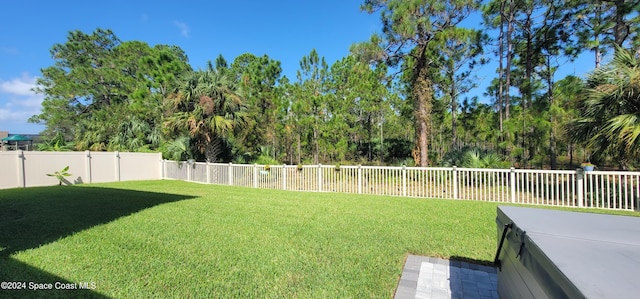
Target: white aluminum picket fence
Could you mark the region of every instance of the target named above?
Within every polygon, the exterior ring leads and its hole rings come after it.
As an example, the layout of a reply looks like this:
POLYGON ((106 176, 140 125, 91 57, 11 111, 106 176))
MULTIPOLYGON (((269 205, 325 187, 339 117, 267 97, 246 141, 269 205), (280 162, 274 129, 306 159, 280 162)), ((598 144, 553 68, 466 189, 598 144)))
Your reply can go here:
POLYGON ((333 192, 429 198, 457 199, 524 204, 576 207, 587 207, 624 210, 638 210, 640 201, 640 172, 629 172, 566 170, 494 169, 481 169, 446 167, 425 167, 337 166, 331 165, 277 165, 271 166, 259 165, 179 162, 163 160, 163 173, 165 178, 205 183, 271 189, 302 191, 333 192))

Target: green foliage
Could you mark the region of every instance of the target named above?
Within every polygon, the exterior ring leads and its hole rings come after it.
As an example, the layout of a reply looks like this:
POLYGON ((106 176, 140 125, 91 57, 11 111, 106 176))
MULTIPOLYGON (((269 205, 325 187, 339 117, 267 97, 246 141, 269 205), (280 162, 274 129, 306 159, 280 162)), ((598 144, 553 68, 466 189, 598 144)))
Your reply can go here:
POLYGON ((252 163, 262 165, 278 165, 280 164, 279 161, 278 161, 273 158, 268 156, 261 155, 257 157, 252 163))
POLYGON ((306 159, 309 164, 331 163, 338 161, 354 161, 363 158, 369 162, 375 159, 385 160, 386 156, 382 144, 386 138, 396 138, 408 129, 402 126, 402 121, 395 121, 402 118, 395 114, 393 101, 397 100, 385 84, 387 68, 383 65, 370 66, 357 60, 352 56, 336 61, 330 68, 316 52, 312 51, 308 57, 303 57, 297 83, 291 84, 287 80, 280 84, 277 93, 281 99, 278 105, 277 117, 280 121, 276 131, 281 142, 276 155, 291 164, 298 164, 306 159))
POLYGON ((247 121, 246 107, 245 100, 242 93, 227 72, 214 69, 212 70, 189 72, 179 79, 178 87, 166 98, 165 105, 168 116, 164 118, 165 133, 171 137, 181 137, 186 133, 190 138, 191 146, 209 162, 218 162, 228 155, 229 149, 228 145, 234 136, 247 121))
POLYGON ((45 96, 40 113, 29 120, 45 124, 44 143, 38 145, 40 150, 161 151, 166 159, 181 160, 192 158, 196 160, 301 164, 322 163, 436 165, 447 164, 447 153, 460 148, 472 147, 494 152, 515 167, 557 167, 556 157, 573 169, 574 162, 592 158, 600 165, 609 161, 619 162, 619 168, 631 168, 638 158, 637 143, 640 135, 633 109, 635 90, 634 62, 627 58, 626 67, 608 66, 591 77, 588 88, 610 94, 595 102, 592 92, 587 99, 581 89, 583 82, 576 77, 557 78, 557 70, 582 51, 593 50, 596 55, 614 50, 613 45, 631 46, 638 43, 637 3, 570 1, 561 6, 548 2, 520 2, 488 1, 482 8, 488 34, 502 32, 489 42, 479 28, 465 28, 459 23, 478 8, 478 1, 435 1, 365 0, 361 8, 369 13, 380 12, 383 30, 373 34, 368 42, 353 44, 351 54, 330 65, 315 49, 302 58, 295 81, 282 76, 281 64, 267 55, 242 54, 229 63, 221 54, 203 70, 193 71, 188 63, 187 56, 179 47, 166 45, 150 46, 140 41, 122 41, 110 30, 98 29, 91 33, 70 31, 65 42, 51 47, 53 65, 43 69, 36 91, 45 96), (484 97, 469 97, 468 91, 476 86, 475 67, 493 57, 503 64, 484 97), (271 148, 269 154, 263 154, 263 147, 271 148), (630 88, 620 87, 626 79, 630 88))
POLYGON ((74 143, 68 143, 65 139, 63 132, 57 132, 54 137, 48 140, 44 140, 40 143, 36 145, 37 150, 42 151, 70 151, 74 149, 74 143))
POLYGON ((597 161, 611 156, 618 162, 620 167, 624 169, 640 158, 640 121, 637 117, 640 113, 640 68, 640 63, 636 54, 630 51, 619 49, 610 63, 592 72, 588 77, 587 84, 586 97, 580 104, 580 115, 568 126, 569 134, 574 142, 585 144, 592 152, 592 157, 597 161))
POLYGON ((636 13, 640 8, 640 4, 636 1, 577 1, 573 3, 568 3, 569 7, 574 7, 576 18, 572 18, 573 25, 576 29, 574 34, 578 38, 579 46, 594 51, 598 59, 617 47, 636 48, 640 39, 638 24, 640 21, 640 16, 636 13))
POLYGON ((193 158, 190 142, 190 138, 187 136, 179 136, 177 138, 164 143, 161 148, 160 148, 163 154, 163 158, 176 161, 185 161, 193 158))
POLYGON ((260 148, 260 154, 253 162, 254 164, 265 165, 275 165, 282 164, 273 157, 273 147, 263 146, 261 147, 260 148))
POLYGON ((190 68, 183 51, 173 46, 158 45, 151 47, 144 42, 134 41, 120 41, 111 30, 98 29, 91 34, 75 31, 70 32, 66 43, 54 45, 50 51, 55 65, 43 69, 36 91, 44 95, 42 114, 33 116, 29 121, 46 124, 43 136, 52 138, 58 133, 63 134, 65 140, 76 140, 76 150, 124 150, 133 151, 153 149, 157 148, 161 142, 160 129, 157 125, 162 114, 162 99, 171 88, 177 76, 190 68))
POLYGON ((292 104, 292 111, 296 116, 296 120, 298 124, 298 133, 305 142, 312 157, 313 164, 319 164, 320 146, 320 142, 322 131, 322 126, 327 116, 328 104, 327 86, 328 66, 324 57, 320 57, 314 48, 307 56, 303 56, 300 62, 300 69, 297 73, 298 81, 294 88, 297 98, 292 104))
POLYGON ((370 13, 380 10, 383 27, 383 37, 374 35, 369 43, 354 46, 352 50, 364 59, 371 58, 377 58, 391 66, 401 66, 404 71, 403 77, 408 87, 408 96, 413 102, 413 108, 416 133, 416 164, 427 167, 429 154, 428 150, 430 140, 432 121, 432 112, 434 93, 434 78, 439 69, 432 54, 444 49, 446 45, 441 48, 429 48, 439 40, 446 41, 455 39, 446 37, 447 32, 453 32, 458 23, 466 19, 478 3, 472 0, 458 1, 435 1, 431 0, 413 1, 389 0, 391 1, 366 0, 361 8, 370 13))
POLYGON ((462 149, 450 151, 444 156, 442 165, 449 167, 454 166, 466 168, 492 168, 497 169, 510 167, 510 163, 503 160, 500 156, 495 153, 467 147, 462 149))
POLYGON ((232 163, 239 164, 247 164, 248 162, 244 156, 242 155, 238 155, 234 156, 232 163))
POLYGON ((261 146, 267 146, 274 147, 277 143, 278 138, 276 130, 277 124, 277 112, 278 104, 276 96, 276 84, 281 74, 282 70, 279 61, 274 60, 265 55, 259 57, 249 53, 245 53, 235 58, 229 70, 246 98, 247 114, 249 120, 243 127, 238 137, 242 152, 254 155, 258 152, 261 146))
POLYGON ((69 167, 68 165, 61 170, 55 172, 51 174, 46 174, 47 176, 56 177, 59 181, 59 185, 61 186, 63 182, 66 183, 68 183, 65 177, 68 177, 72 175, 73 174, 68 173, 69 167))

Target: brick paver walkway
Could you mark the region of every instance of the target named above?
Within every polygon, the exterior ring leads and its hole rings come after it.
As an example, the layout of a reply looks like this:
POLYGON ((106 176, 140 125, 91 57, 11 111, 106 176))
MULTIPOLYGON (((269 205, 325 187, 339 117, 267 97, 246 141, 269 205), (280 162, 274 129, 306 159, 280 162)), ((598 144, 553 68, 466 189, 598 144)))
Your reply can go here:
POLYGON ((400 299, 427 298, 438 299, 461 298, 497 299, 497 277, 495 268, 458 261, 451 261, 442 259, 409 255, 405 263, 405 266, 398 287, 395 294, 395 298, 400 299))

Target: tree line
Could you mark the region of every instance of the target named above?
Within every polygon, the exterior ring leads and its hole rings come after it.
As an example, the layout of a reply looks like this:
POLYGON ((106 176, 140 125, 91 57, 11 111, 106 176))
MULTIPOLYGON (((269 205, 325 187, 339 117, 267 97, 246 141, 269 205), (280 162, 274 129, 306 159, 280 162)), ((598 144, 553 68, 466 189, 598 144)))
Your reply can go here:
POLYGON ((307 164, 326 163, 403 164, 420 166, 449 165, 487 167, 534 167, 559 168, 574 167, 584 160, 627 170, 637 164, 640 129, 638 85, 638 42, 640 1, 571 0, 567 1, 525 0, 491 1, 454 0, 440 1, 365 0, 361 8, 368 13, 379 13, 384 27, 368 41, 352 44, 351 54, 329 65, 315 49, 302 58, 295 78, 283 77, 280 63, 266 55, 242 54, 230 62, 220 55, 202 69, 195 70, 189 65, 187 54, 177 46, 163 45, 150 46, 142 41, 121 41, 112 31, 100 28, 91 33, 71 31, 65 43, 51 47, 54 65, 44 68, 36 91, 45 95, 41 114, 33 116, 30 121, 46 124, 42 149, 161 151, 167 159, 193 159, 214 162, 254 162, 264 164, 307 164), (557 78, 557 70, 587 51, 594 53, 594 69, 585 79, 573 76, 557 78), (476 69, 490 60, 497 62, 496 76, 481 98, 469 96, 478 81, 476 69), (471 15, 482 15, 484 27, 463 27, 471 15), (614 57, 604 64, 604 55, 614 57))

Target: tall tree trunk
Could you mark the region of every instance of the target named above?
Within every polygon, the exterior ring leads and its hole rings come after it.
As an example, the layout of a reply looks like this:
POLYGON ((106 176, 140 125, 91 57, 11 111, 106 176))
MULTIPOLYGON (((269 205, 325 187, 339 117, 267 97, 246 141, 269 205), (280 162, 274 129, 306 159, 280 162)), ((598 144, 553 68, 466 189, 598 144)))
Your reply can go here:
POLYGON ((314 107, 313 112, 314 122, 312 130, 312 135, 313 151, 312 155, 314 164, 317 165, 319 164, 319 133, 318 135, 319 127, 319 123, 318 119, 319 111, 318 107, 314 107))
MULTIPOLYGON (((600 29, 598 29, 594 33, 595 44, 594 48, 595 62, 595 69, 600 68, 601 62, 600 38, 600 33, 601 35, 600 29)), ((601 25, 602 19, 602 12, 603 6, 604 4, 598 0, 598 4, 596 6, 595 11, 595 15, 596 21, 598 24, 597 28, 601 25)))
POLYGON ((504 65, 503 67, 504 54, 504 1, 500 1, 500 18, 499 41, 499 55, 498 85, 497 101, 499 116, 499 122, 500 138, 502 138, 503 126, 503 109, 504 77, 504 65))
MULTIPOLYGON (((507 15, 506 20, 507 25, 506 38, 506 63, 504 71, 505 80, 504 83, 504 120, 508 122, 510 118, 510 98, 511 76, 511 66, 513 59, 513 44, 512 37, 513 39, 515 17, 514 14, 514 0, 508 0, 508 11, 502 14, 503 16, 507 15)), ((516 134, 509 130, 502 135, 505 140, 506 147, 505 148, 507 154, 511 156, 512 149, 514 144, 512 134, 516 134)), ((512 156, 512 162, 514 160, 512 156)))
POLYGON ((615 15, 614 36, 614 40, 615 44, 621 47, 623 44, 627 36, 627 25, 624 20, 625 14, 629 13, 626 7, 625 0, 615 0, 615 15))
POLYGON ((313 131, 313 148, 314 146, 313 153, 313 160, 316 165, 319 163, 319 146, 317 124, 317 119, 316 122, 316 126, 314 126, 313 131))
POLYGON ((370 114, 367 117, 367 123, 366 121, 367 127, 367 139, 368 143, 367 148, 367 161, 372 161, 373 159, 373 137, 372 126, 373 128, 372 122, 372 118, 370 114))
POLYGON ((524 79, 523 77, 524 82, 523 117, 523 132, 522 145, 524 154, 523 157, 523 162, 526 167, 529 160, 534 157, 535 149, 535 142, 533 142, 534 128, 533 126, 527 126, 527 110, 532 116, 533 86, 533 79, 532 75, 534 70, 533 61, 533 39, 532 26, 533 26, 531 18, 533 13, 533 7, 532 5, 527 13, 527 17, 524 25, 524 29, 526 36, 525 70, 524 79))
MULTIPOLYGON (((557 126, 555 115, 552 108, 550 120, 551 126, 549 141, 550 168, 553 170, 557 169, 557 154, 556 131, 557 126)), ((547 70, 547 82, 549 98, 550 107, 553 107, 555 100, 553 94, 553 80, 551 64, 551 59, 548 55, 546 64, 547 70)))
POLYGON ((569 146, 569 150, 568 148, 569 154, 569 165, 570 169, 573 168, 574 163, 573 162, 574 153, 573 148, 574 150, 573 143, 570 143, 569 146))
POLYGON ((381 164, 384 163, 384 140, 383 129, 383 125, 381 122, 380 127, 380 162, 381 164))
POLYGON ((297 137, 297 165, 301 165, 301 134, 302 133, 298 132, 297 137))
POLYGON ((597 44, 594 49, 595 57, 595 67, 596 69, 600 68, 601 64, 601 54, 599 44, 598 46, 599 42, 600 42, 598 37, 596 37, 596 44, 597 44))
POLYGON ((457 130, 457 111, 456 88, 456 84, 455 84, 453 72, 450 72, 449 79, 451 83, 450 89, 451 105, 452 127, 452 145, 451 147, 453 150, 458 149, 457 130))
POLYGON ((416 124, 416 148, 414 153, 414 157, 416 165, 422 167, 428 166, 428 150, 430 130, 432 103, 432 84, 429 78, 428 71, 428 64, 424 55, 426 48, 425 44, 420 52, 416 66, 416 74, 414 74, 412 90, 415 103, 415 109, 414 113, 416 124))
POLYGON ((510 115, 510 97, 511 75, 511 65, 513 58, 513 44, 512 39, 514 31, 514 24, 515 20, 514 11, 514 5, 513 0, 509 0, 509 8, 507 22, 506 44, 507 46, 506 62, 505 73, 505 88, 504 92, 505 108, 505 120, 509 121, 510 115))

